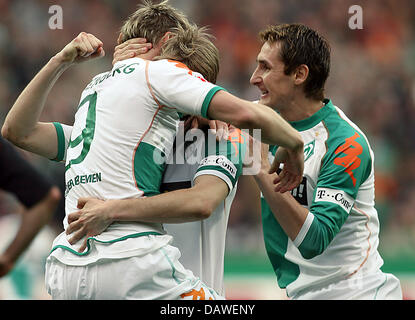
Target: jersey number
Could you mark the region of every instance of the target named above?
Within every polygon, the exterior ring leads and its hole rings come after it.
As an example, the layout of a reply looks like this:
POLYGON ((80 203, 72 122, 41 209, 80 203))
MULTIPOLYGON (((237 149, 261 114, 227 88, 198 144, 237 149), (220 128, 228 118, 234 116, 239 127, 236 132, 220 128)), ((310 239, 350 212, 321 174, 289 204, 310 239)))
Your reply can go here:
POLYGON ((69 143, 68 148, 73 148, 79 145, 83 140, 83 146, 82 150, 80 154, 77 158, 69 160, 68 164, 66 165, 65 170, 68 170, 72 164, 79 164, 84 160, 88 153, 90 149, 91 143, 94 137, 96 116, 96 108, 97 94, 96 92, 85 97, 79 105, 78 109, 82 107, 84 104, 88 103, 88 109, 85 128, 84 128, 79 136, 73 140, 71 139, 69 143))

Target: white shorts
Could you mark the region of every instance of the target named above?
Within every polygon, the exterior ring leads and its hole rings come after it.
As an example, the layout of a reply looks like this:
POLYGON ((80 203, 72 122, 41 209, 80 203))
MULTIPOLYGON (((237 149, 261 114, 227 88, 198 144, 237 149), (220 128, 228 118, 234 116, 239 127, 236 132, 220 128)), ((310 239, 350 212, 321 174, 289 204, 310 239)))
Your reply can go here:
POLYGON ((337 282, 321 288, 317 288, 313 290, 308 290, 292 297, 292 299, 305 300, 402 300, 402 291, 400 282, 394 275, 382 272, 380 270, 370 274, 359 275, 337 282))
POLYGON ((190 270, 185 269, 179 261, 180 251, 173 246, 167 245, 159 249, 144 255, 118 259, 105 259, 83 266, 66 265, 50 255, 46 262, 46 271, 45 278, 46 288, 52 299, 63 300, 131 300, 144 299, 195 300, 224 299, 194 276, 190 270))

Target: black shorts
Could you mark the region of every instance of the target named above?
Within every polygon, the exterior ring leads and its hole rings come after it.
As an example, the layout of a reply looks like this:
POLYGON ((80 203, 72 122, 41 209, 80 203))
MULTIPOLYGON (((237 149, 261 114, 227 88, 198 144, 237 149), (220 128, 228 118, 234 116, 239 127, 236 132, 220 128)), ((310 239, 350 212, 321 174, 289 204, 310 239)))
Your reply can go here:
POLYGON ((52 183, 43 175, 38 172, 29 162, 24 159, 10 143, 0 136, 0 188, 15 195, 22 204, 29 208, 40 201, 43 200, 52 187, 52 183))

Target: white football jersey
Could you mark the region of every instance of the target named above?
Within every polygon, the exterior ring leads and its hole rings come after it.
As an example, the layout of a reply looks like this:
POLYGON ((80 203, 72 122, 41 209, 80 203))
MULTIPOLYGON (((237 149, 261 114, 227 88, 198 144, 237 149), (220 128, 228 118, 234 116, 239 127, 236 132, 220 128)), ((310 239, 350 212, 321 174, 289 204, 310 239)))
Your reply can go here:
POLYGON ((167 166, 163 179, 161 190, 167 192, 192 187, 196 178, 203 175, 213 175, 223 180, 229 187, 229 194, 224 200, 206 220, 175 224, 164 224, 167 233, 173 236, 173 245, 179 248, 182 254, 180 260, 183 265, 193 271, 194 275, 221 295, 225 294, 223 281, 224 267, 224 256, 227 225, 231 206, 237 190, 237 180, 241 174, 248 141, 242 134, 240 130, 233 130, 227 140, 215 142, 215 135, 208 133, 190 145, 183 140, 176 143, 176 148, 171 157, 172 161, 167 166), (189 160, 193 155, 195 159, 189 160), (207 147, 213 145, 213 148, 207 147))
MULTIPOLYGON (((95 76, 82 93, 73 128, 55 122, 58 139, 58 161, 65 160, 65 170, 66 191, 64 228, 67 229, 67 215, 77 210, 77 200, 82 197, 93 197, 101 199, 121 199, 155 195, 159 193, 162 176, 165 168, 165 159, 171 150, 179 120, 178 112, 207 117, 207 111, 211 98, 221 88, 208 82, 199 74, 191 71, 184 64, 170 60, 150 61, 137 58, 133 58, 116 63, 111 71, 95 76)), ((145 234, 164 234, 162 224, 138 223, 113 223, 105 232, 94 238, 95 242, 111 244, 124 240, 125 245, 107 246, 106 255, 115 256, 125 251, 124 256, 130 256, 132 249, 127 240, 145 234), (125 246, 124 250, 116 246, 125 246)), ((70 246, 66 236, 62 233, 55 242, 53 250, 57 248, 67 249, 68 252, 61 253, 74 263, 78 263, 78 259, 73 257, 77 247, 70 246)), ((84 262, 96 259, 89 254, 90 246, 84 254, 84 262)))

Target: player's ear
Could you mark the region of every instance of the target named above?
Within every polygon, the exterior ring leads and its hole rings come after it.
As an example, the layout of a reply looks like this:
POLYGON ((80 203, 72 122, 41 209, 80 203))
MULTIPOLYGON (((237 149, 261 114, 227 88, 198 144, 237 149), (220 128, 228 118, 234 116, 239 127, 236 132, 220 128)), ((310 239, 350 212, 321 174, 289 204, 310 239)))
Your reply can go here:
POLYGON ((120 33, 117 40, 117 45, 120 45, 123 38, 123 34, 121 33, 120 33))
POLYGON ((165 33, 161 40, 162 45, 163 44, 168 40, 173 37, 173 33, 169 31, 165 33))
POLYGON ((296 85, 300 85, 304 83, 308 77, 309 73, 309 69, 307 65, 303 64, 299 65, 294 72, 294 82, 296 85))

